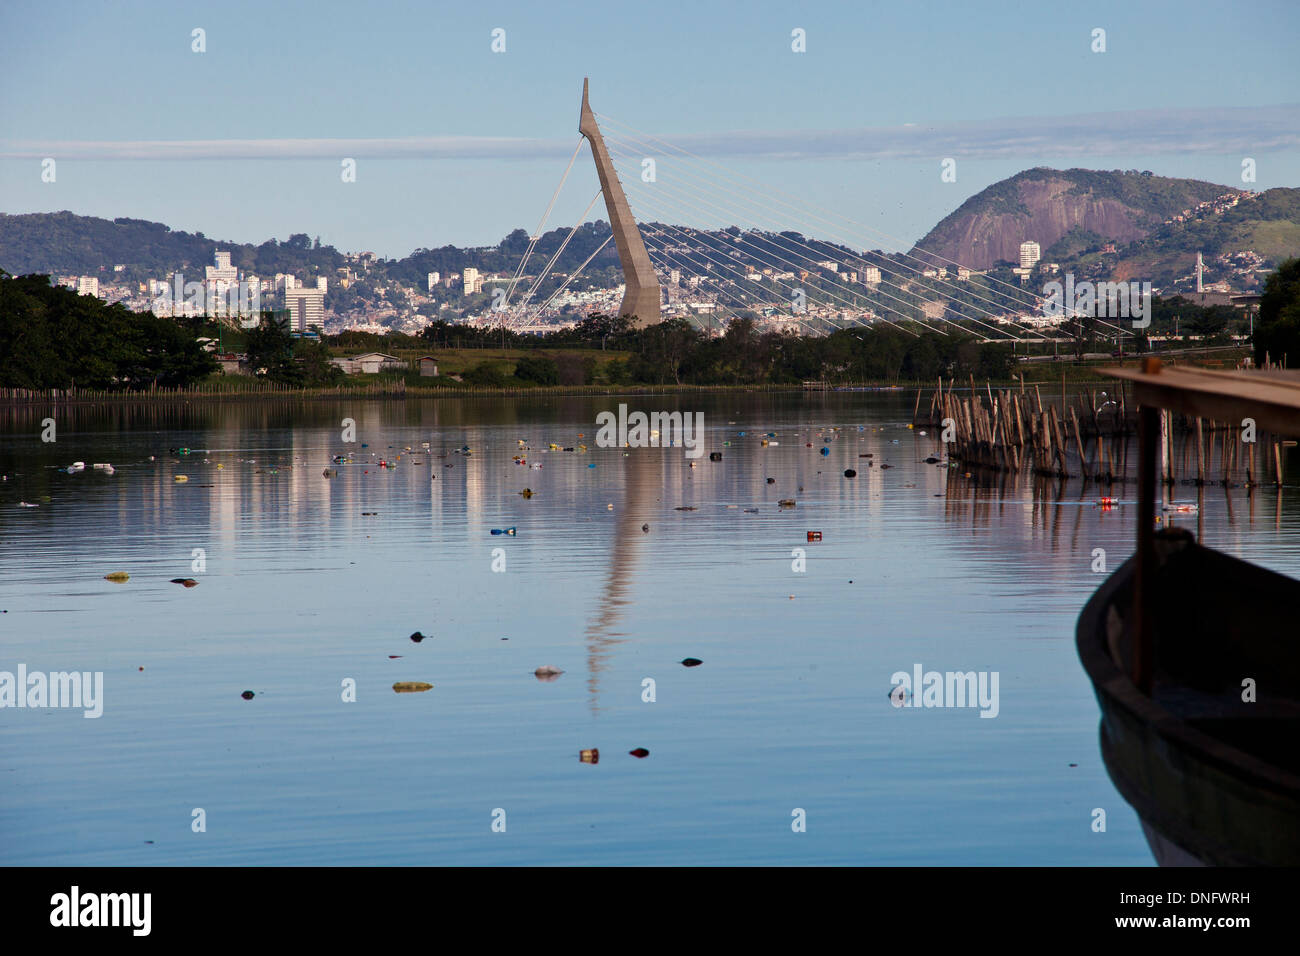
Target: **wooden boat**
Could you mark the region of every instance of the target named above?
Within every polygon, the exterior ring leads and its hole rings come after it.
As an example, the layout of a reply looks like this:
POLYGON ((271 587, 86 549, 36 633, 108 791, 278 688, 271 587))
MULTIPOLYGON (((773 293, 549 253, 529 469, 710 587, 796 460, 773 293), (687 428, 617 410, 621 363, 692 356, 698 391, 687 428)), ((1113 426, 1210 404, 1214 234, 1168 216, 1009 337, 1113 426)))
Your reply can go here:
POLYGON ((1298 865, 1300 854, 1300 582, 1199 545, 1186 530, 1154 532, 1155 449, 1160 407, 1232 421, 1254 416, 1261 429, 1294 434, 1300 431, 1300 383, 1266 382, 1257 377, 1162 369, 1155 361, 1141 371, 1113 370, 1111 374, 1132 380, 1141 407, 1138 552, 1120 567, 1087 602, 1078 621, 1077 648, 1101 706, 1101 752, 1116 789, 1136 809, 1158 862, 1164 865, 1298 865))

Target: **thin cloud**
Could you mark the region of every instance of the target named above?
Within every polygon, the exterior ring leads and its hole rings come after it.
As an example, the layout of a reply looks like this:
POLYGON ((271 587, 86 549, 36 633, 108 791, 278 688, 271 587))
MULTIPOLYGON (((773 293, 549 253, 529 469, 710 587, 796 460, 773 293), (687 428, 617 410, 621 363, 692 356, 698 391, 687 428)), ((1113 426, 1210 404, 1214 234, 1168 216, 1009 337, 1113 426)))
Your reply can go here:
MULTIPOLYGON (((1300 148, 1300 103, 1260 107, 1135 110, 1065 116, 1020 117, 929 126, 912 125, 835 130, 740 130, 712 134, 650 135, 626 132, 616 121, 606 122, 605 137, 651 155, 674 153, 667 143, 701 156, 794 160, 822 159, 915 160, 945 156, 982 159, 1176 154, 1250 154, 1300 148)), ((180 140, 0 142, 0 159, 157 160, 395 159, 510 160, 562 160, 573 149, 574 139, 444 136, 439 137, 180 140)))

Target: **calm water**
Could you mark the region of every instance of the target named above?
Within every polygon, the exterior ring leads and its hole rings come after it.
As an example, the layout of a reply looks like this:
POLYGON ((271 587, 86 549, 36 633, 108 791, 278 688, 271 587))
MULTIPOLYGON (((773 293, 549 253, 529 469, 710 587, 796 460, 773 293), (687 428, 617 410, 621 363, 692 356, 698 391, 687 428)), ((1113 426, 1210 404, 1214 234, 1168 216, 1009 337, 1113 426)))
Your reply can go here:
MULTIPOLYGON (((1152 864, 1135 815, 1111 786, 1098 752, 1098 709, 1073 647, 1076 614, 1103 577, 1091 571, 1094 548, 1104 548, 1112 570, 1132 552, 1134 507, 1098 510, 1095 487, 976 482, 921 460, 938 449, 933 436, 907 429, 913 394, 627 397, 632 409, 704 412, 708 455, 691 468, 681 449, 597 449, 594 416, 617 398, 255 404, 60 413, 56 444, 40 442, 42 409, 0 427, 0 671, 103 671, 103 717, 68 709, 0 709, 0 862, 7 864, 1152 864), (999 712, 891 707, 891 674, 914 666, 999 673, 999 712), (394 681, 429 681, 427 693, 394 693, 394 681), (329 480, 321 472, 341 452, 354 456, 329 480), (566 673, 543 683, 532 672, 549 663, 566 673), (357 444, 342 443, 342 419, 355 419, 357 444), (1089 828, 1095 807, 1108 811, 1106 833, 1089 828), (806 550, 806 572, 792 571, 794 548, 806 550), (80 459, 89 471, 71 476, 55 470, 80 459), (193 810, 204 809, 207 832, 192 832, 193 810), (92 462, 113 462, 116 476, 91 473, 92 462), (794 809, 806 812, 806 832, 792 832, 794 809), (599 748, 599 764, 579 761, 584 748, 599 748), (496 809, 505 810, 506 832, 491 829, 496 809), (494 548, 504 549, 505 571, 493 572, 494 548), (344 680, 355 680, 356 702, 344 702, 344 680)), ((1295 488, 1256 496, 1206 489, 1198 528, 1208 544, 1291 575, 1300 575, 1300 502, 1295 488)))

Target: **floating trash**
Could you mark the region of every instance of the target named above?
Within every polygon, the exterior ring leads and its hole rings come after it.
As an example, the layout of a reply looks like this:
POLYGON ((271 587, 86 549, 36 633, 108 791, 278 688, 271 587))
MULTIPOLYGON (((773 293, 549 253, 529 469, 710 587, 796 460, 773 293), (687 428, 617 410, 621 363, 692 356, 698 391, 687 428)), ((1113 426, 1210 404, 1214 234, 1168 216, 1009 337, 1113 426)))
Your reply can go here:
POLYGON ((580 751, 580 762, 588 764, 596 764, 599 760, 599 750, 595 748, 590 749, 585 749, 580 751))
POLYGON ((191 578, 178 578, 176 579, 171 579, 170 583, 180 584, 187 588, 192 588, 198 585, 198 581, 191 578))
POLYGON ((128 573, 119 571, 110 573, 104 576, 104 579, 116 583, 123 583, 130 579, 128 573))
POLYGON ((812 542, 818 542, 822 541, 822 532, 818 531, 807 531, 807 541, 812 542))
POLYGON ((431 636, 427 634, 421 634, 418 630, 415 633, 411 635, 411 640, 418 644, 422 641, 431 636))
POLYGON ((926 463, 933 464, 940 463, 940 459, 934 456, 929 456, 923 461, 926 463))
POLYGON ((66 473, 78 473, 85 470, 85 462, 78 461, 69 466, 66 473))
POLYGON ((594 463, 588 463, 586 467, 590 469, 594 469, 597 465, 593 462, 594 463))
POLYGON ((247 700, 253 699, 255 695, 253 691, 249 690, 245 690, 241 695, 242 699, 247 700))
POLYGON ((830 452, 829 448, 824 446, 820 450, 820 454, 823 456, 828 456, 830 452))
POLYGON ((694 511, 699 510, 694 506, 679 506, 674 508, 674 510, 679 511, 694 511))
POLYGON ((509 527, 511 528, 499 529, 491 529, 491 535, 501 535, 516 536, 517 531, 516 527, 509 527))
POLYGON ((746 513, 751 514, 755 514, 759 513, 759 508, 747 508, 742 510, 746 513))
POLYGON ((180 483, 187 482, 189 480, 188 476, 182 475, 175 475, 174 478, 174 482, 180 483))
POLYGON ((360 516, 378 516, 379 512, 362 512, 360 516))
POLYGON ((649 523, 643 523, 641 529, 643 533, 648 533, 650 529, 649 523))
POLYGON ((337 469, 329 468, 325 468, 322 473, 323 477, 328 478, 336 477, 338 473, 337 469))
POLYGON ((704 662, 698 658, 688 657, 678 662, 687 667, 693 667, 701 665, 704 662))
POLYGON ((434 685, 430 683, 417 681, 399 681, 392 684, 394 692, 399 693, 409 693, 424 692, 432 689, 434 685))
POLYGON ((851 479, 857 477, 857 471, 853 469, 846 469, 844 472, 844 477, 851 479))
POLYGON ((766 483, 770 485, 775 483, 775 478, 771 477, 767 477, 766 479, 766 483))
POLYGON ((526 488, 519 492, 519 495, 527 499, 532 497, 534 493, 530 488, 526 488))
POLYGON ((722 452, 712 452, 709 457, 710 461, 717 462, 722 460, 722 452))
POLYGON ((779 507, 784 508, 792 508, 796 507, 796 499, 790 498, 780 499, 778 502, 779 507))
POLYGON ((1112 497, 1103 497, 1098 499, 1097 504, 1101 506, 1111 506, 1119 504, 1119 500, 1112 497))
POLYGON ((537 668, 534 672, 535 677, 540 681, 547 682, 552 682, 565 672, 564 671, 552 665, 545 665, 537 668))
POLYGON ((893 466, 887 463, 882 463, 880 466, 881 469, 888 469, 893 467, 893 466))
POLYGON ((18 507, 25 508, 38 508, 40 504, 25 502, 27 501, 21 501, 18 503, 18 507))
POLYGON ((649 755, 649 751, 644 748, 637 748, 628 752, 629 754, 639 759, 647 757, 649 755))
POLYGON ((1163 505, 1162 510, 1167 513, 1197 513, 1199 509, 1198 505, 1194 504, 1176 504, 1172 503, 1163 505))

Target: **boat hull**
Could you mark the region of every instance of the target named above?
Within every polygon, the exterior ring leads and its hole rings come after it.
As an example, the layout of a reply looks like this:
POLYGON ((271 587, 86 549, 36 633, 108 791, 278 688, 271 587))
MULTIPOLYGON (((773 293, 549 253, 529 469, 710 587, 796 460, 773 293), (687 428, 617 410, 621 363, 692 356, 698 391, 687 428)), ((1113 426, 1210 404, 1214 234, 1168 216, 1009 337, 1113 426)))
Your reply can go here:
MULTIPOLYGON (((1250 627, 1235 626, 1218 633, 1213 613, 1207 615, 1204 638, 1226 642, 1220 659, 1203 664, 1205 674, 1188 670, 1193 656, 1177 644, 1184 635, 1157 631, 1156 684, 1150 697, 1139 690, 1126 673, 1131 656, 1127 616, 1136 560, 1130 559, 1093 595, 1080 616, 1076 639, 1080 657, 1093 683, 1102 716, 1100 731, 1102 758, 1117 789, 1159 839, 1152 844, 1157 860, 1170 864, 1197 862, 1214 866, 1300 865, 1300 778, 1284 760, 1270 759, 1269 742, 1295 741, 1294 684, 1285 687, 1294 662, 1277 660, 1268 670, 1267 656, 1286 652, 1285 644, 1263 636, 1252 644, 1250 627), (1270 700, 1252 703, 1241 700, 1241 678, 1255 677, 1270 700), (1172 665, 1162 669, 1162 656, 1172 665)), ((1300 584, 1192 543, 1184 541, 1168 552, 1152 589, 1177 588, 1184 602, 1211 587, 1271 595, 1273 601, 1295 609, 1300 584)))

